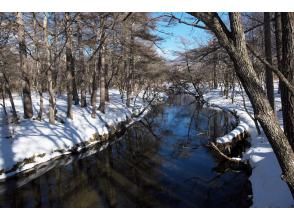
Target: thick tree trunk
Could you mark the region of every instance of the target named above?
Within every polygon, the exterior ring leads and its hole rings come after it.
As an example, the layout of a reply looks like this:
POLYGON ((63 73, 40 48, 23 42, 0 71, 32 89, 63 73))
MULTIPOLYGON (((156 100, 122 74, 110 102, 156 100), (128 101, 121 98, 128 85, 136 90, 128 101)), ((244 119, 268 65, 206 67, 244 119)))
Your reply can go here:
MULTIPOLYGON (((282 25, 282 72, 291 84, 294 85, 294 13, 281 13, 282 25)), ((294 151, 294 97, 293 93, 289 92, 283 82, 281 82, 281 93, 282 109, 283 115, 284 131, 291 145, 294 151)))
MULTIPOLYGON (((272 64, 272 53, 271 46, 272 48, 271 39, 271 13, 267 12, 265 12, 264 15, 264 36, 265 56, 267 61, 271 64, 272 64)), ((273 74, 271 69, 267 66, 265 66, 266 72, 265 71, 267 97, 271 105, 273 110, 275 111, 274 89, 273 78, 273 74)))
POLYGON ((24 114, 24 118, 32 118, 33 114, 33 110, 31 97, 30 80, 29 73, 27 72, 26 63, 27 53, 26 49, 25 36, 23 20, 21 11, 17 13, 18 34, 19 51, 20 59, 20 68, 24 82, 23 89, 23 102, 24 114))
POLYGON ((198 18, 206 24, 216 35, 220 43, 227 51, 235 66, 237 75, 239 78, 250 100, 254 110, 254 114, 260 123, 276 155, 283 172, 283 177, 289 186, 293 197, 294 193, 294 154, 290 144, 282 129, 281 129, 278 121, 263 90, 261 83, 258 78, 248 54, 243 27, 241 21, 241 17, 239 13, 230 13, 231 32, 229 32, 225 25, 216 13, 192 13, 190 14, 198 18))

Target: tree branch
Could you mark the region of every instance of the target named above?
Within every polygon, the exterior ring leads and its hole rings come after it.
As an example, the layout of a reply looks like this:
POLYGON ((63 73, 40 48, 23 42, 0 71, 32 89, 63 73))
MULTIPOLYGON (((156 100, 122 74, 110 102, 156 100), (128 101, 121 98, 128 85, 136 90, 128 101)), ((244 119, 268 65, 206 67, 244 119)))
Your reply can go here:
POLYGON ((210 142, 209 145, 210 146, 215 150, 224 158, 230 161, 240 163, 242 160, 239 158, 233 158, 229 157, 223 153, 219 149, 213 142, 210 142))
POLYGON ((294 87, 287 79, 284 75, 284 74, 271 64, 265 59, 259 55, 257 53, 248 43, 246 44, 249 51, 258 59, 265 65, 273 71, 278 77, 286 86, 293 95, 294 95, 294 87))

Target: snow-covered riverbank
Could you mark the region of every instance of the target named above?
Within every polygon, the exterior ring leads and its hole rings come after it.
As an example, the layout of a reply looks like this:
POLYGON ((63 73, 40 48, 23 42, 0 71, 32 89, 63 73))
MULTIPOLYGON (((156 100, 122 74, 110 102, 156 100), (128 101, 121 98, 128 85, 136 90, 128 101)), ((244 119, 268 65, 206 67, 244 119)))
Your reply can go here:
MULTIPOLYGON (((267 139, 263 131, 259 137, 257 133, 254 122, 249 116, 245 110, 242 97, 240 93, 237 93, 233 105, 230 98, 226 100, 219 89, 215 89, 205 94, 204 99, 211 104, 216 104, 221 107, 228 108, 235 111, 240 119, 239 129, 236 130, 222 138, 218 141, 225 141, 233 136, 237 132, 243 129, 247 130, 250 134, 251 147, 244 153, 243 157, 244 161, 248 159, 252 168, 252 175, 249 177, 252 184, 253 196, 253 203, 252 207, 291 207, 294 203, 291 193, 286 183, 281 180, 281 169, 272 148, 267 139)), ((277 115, 282 127, 282 122, 281 103, 279 94, 277 92, 278 84, 276 81, 275 86, 275 94, 277 115)), ((245 100, 248 111, 252 114, 253 110, 247 96, 245 100)))
MULTIPOLYGON (((59 96, 57 100, 57 116, 64 121, 57 121, 55 126, 50 124, 46 115, 42 121, 32 119, 28 120, 22 118, 22 113, 23 109, 22 104, 21 97, 15 95, 14 100, 19 115, 21 116, 20 123, 16 125, 8 125, 3 116, 3 109, 0 110, 0 132, 1 136, 0 141, 0 180, 19 172, 30 169, 36 165, 62 155, 71 153, 73 149, 79 150, 88 145, 108 139, 121 125, 128 126, 137 120, 134 116, 144 109, 145 105, 142 98, 138 96, 135 103, 132 103, 130 109, 123 104, 120 97, 119 91, 115 90, 110 90, 110 101, 106 106, 106 115, 97 111, 96 119, 91 117, 91 106, 84 108, 77 106, 73 106, 73 121, 66 118, 66 96, 59 96)), ((36 95, 32 95, 35 116, 39 108, 39 97, 36 95)), ((44 96, 44 105, 46 114, 48 110, 48 96, 44 96)), ((9 106, 8 101, 5 103, 9 106)))

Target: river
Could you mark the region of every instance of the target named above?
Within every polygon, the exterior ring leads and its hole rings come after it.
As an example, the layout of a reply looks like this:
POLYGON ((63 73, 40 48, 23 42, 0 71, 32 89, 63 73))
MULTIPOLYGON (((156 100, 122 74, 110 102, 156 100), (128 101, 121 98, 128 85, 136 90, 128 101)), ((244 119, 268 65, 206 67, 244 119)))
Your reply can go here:
POLYGON ((189 96, 184 95, 170 96, 166 103, 155 106, 142 121, 135 123, 130 127, 118 138, 107 145, 104 150, 100 150, 101 144, 91 149, 91 153, 84 152, 80 155, 69 155, 55 161, 39 167, 36 171, 25 176, 20 175, 9 179, 0 184, 0 207, 248 207, 252 204, 251 197, 252 192, 250 183, 248 179, 250 174, 246 169, 233 169, 228 162, 224 161, 207 146, 208 142, 230 131, 234 126, 234 118, 228 113, 206 108, 189 96))

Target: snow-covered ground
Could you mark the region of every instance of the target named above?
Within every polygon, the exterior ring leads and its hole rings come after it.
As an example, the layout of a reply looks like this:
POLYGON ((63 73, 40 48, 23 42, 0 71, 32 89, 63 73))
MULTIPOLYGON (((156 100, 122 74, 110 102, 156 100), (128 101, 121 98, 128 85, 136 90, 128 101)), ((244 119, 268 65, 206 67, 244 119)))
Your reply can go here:
MULTIPOLYGON (((21 98, 19 95, 14 95, 14 99, 17 111, 21 119, 19 124, 11 126, 11 123, 9 126, 3 116, 3 110, 1 107, 0 114, 0 180, 17 172, 29 169, 40 163, 47 161, 60 155, 70 153, 71 148, 75 145, 86 141, 94 143, 93 135, 107 136, 109 131, 109 127, 114 127, 122 122, 130 124, 136 119, 133 116, 145 108, 142 98, 140 96, 136 98, 135 106, 132 102, 130 109, 123 104, 120 97, 119 91, 110 89, 110 102, 106 104, 106 114, 102 114, 97 110, 96 118, 91 118, 91 106, 84 108, 77 106, 73 106, 73 120, 66 119, 66 96, 58 96, 57 101, 58 117, 63 119, 64 123, 56 121, 56 125, 51 125, 48 120, 47 114, 48 108, 48 97, 45 93, 44 100, 44 105, 45 109, 44 120, 41 121, 29 119, 23 119, 22 115, 23 109, 21 98), (15 165, 18 164, 18 168, 11 170, 15 165), (2 172, 12 170, 8 173, 2 172), (21 164, 25 159, 26 163, 21 164)), ((37 94, 32 95, 34 111, 35 117, 39 108, 39 98, 37 94)), ((9 100, 6 100, 7 110, 10 110, 9 100)), ((100 103, 98 98, 97 103, 100 103)))
MULTIPOLYGON (((32 168, 36 165, 64 154, 70 153, 70 149, 75 145, 82 142, 93 140, 93 134, 108 135, 109 127, 115 126, 121 122, 126 122, 129 120, 130 125, 135 119, 131 116, 145 108, 142 98, 139 96, 136 101, 136 107, 133 103, 131 108, 127 108, 121 101, 119 92, 116 90, 110 90, 110 101, 107 105, 106 110, 106 114, 101 114, 98 110, 96 119, 91 118, 91 107, 81 108, 73 105, 73 114, 74 120, 70 120, 66 119, 66 96, 59 96, 57 100, 58 112, 58 117, 63 118, 65 123, 57 122, 55 126, 49 123, 46 115, 42 121, 21 119, 19 124, 8 127, 3 115, 3 109, 0 110, 0 179, 2 179, 17 172, 32 168), (30 157, 29 163, 20 166, 15 171, 5 174, 1 170, 9 170, 16 164, 30 157)), ((227 142, 237 134, 245 130, 250 133, 251 143, 251 147, 244 154, 242 159, 248 159, 253 169, 250 179, 252 184, 253 196, 253 207, 293 207, 294 202, 287 184, 281 180, 281 169, 270 145, 264 133, 258 136, 254 123, 244 109, 242 96, 237 91, 233 105, 230 99, 226 99, 221 93, 219 88, 208 92, 204 96, 205 100, 212 104, 235 111, 240 118, 240 122, 238 127, 227 135, 218 139, 219 142, 227 142)), ((277 92, 277 81, 275 85, 276 108, 278 117, 282 126, 281 102, 277 92)), ((18 113, 21 117, 23 109, 21 98, 15 94, 14 99, 18 113)), ((36 116, 39 105, 39 99, 38 95, 33 95, 34 111, 36 116)), ((252 109, 249 100, 245 99, 248 111, 252 113, 252 109)), ((44 105, 47 113, 48 107, 48 97, 45 95, 44 105)), ((9 111, 9 101, 5 100, 9 111)))
MULTIPOLYGON (((291 193, 286 183, 281 178, 281 169, 272 148, 267 139, 263 131, 259 137, 253 121, 246 112, 243 104, 243 100, 240 92, 237 93, 233 105, 230 98, 226 99, 221 93, 220 88, 209 92, 204 95, 204 99, 211 104, 215 104, 224 108, 228 108, 231 110, 235 110, 240 118, 240 124, 234 131, 223 137, 218 139, 219 142, 226 142, 239 132, 246 130, 250 133, 250 137, 251 147, 244 154, 242 160, 249 160, 252 170, 252 175, 249 177, 252 184, 253 196, 253 203, 252 207, 293 207, 294 203, 291 193)), ((278 83, 275 81, 275 96, 277 115, 282 126, 281 100, 279 94, 277 93, 278 83)), ((250 102, 249 102, 247 95, 245 100, 248 111, 251 113, 253 112, 250 102)))

